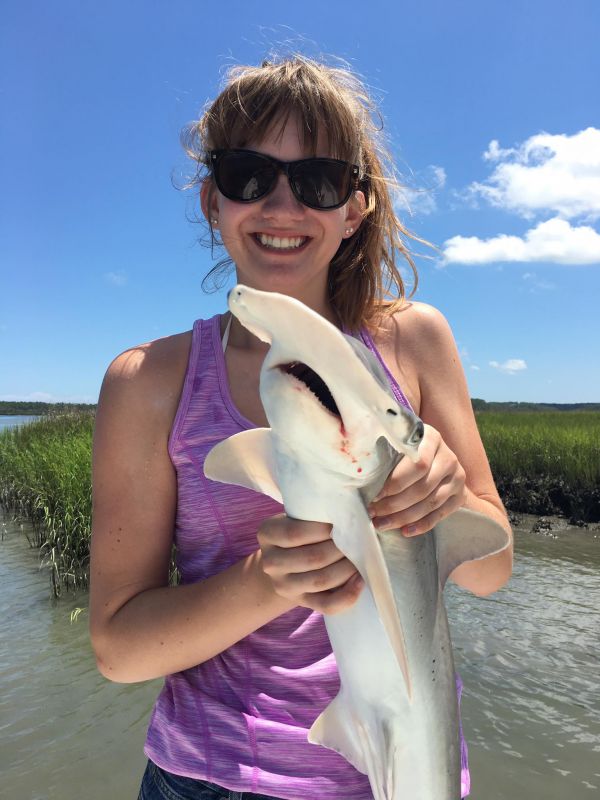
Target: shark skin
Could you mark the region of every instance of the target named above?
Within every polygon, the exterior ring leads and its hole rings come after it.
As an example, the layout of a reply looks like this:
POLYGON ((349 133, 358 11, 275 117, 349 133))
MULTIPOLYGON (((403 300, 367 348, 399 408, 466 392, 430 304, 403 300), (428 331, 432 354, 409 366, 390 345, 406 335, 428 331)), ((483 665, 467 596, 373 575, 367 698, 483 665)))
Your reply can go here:
POLYGON ((229 294, 229 308, 244 326, 270 346, 261 371, 260 394, 271 428, 247 430, 219 443, 207 456, 204 469, 207 477, 260 491, 283 503, 289 517, 332 523, 332 540, 366 580, 356 604, 342 613, 323 616, 340 675, 341 690, 310 728, 308 741, 333 749, 368 776, 375 800, 458 800, 460 796, 460 737, 452 649, 442 590, 451 571, 464 562, 502 551, 510 543, 505 529, 484 515, 462 508, 422 536, 406 538, 396 531, 376 532, 365 507, 376 496, 392 469, 404 455, 416 462, 423 433, 422 421, 395 400, 380 364, 366 347, 293 298, 237 285, 229 294))

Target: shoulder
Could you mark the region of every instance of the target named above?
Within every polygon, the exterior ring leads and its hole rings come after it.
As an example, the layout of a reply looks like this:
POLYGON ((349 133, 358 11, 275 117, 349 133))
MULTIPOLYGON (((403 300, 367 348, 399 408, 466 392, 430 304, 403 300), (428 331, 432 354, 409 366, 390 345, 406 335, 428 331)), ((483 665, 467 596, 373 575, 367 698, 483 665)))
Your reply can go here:
POLYGON ((193 332, 188 331, 138 345, 128 349, 117 356, 108 367, 103 381, 99 404, 99 413, 142 419, 154 422, 161 421, 170 424, 175 414, 185 378, 193 332))
POLYGON ((429 304, 409 301, 398 311, 391 316, 390 322, 396 342, 422 350, 429 351, 432 345, 447 345, 454 342, 450 326, 443 314, 437 309, 429 304))
POLYGON ((462 373, 459 356, 449 324, 441 312, 430 304, 408 301, 399 310, 390 315, 383 317, 373 335, 378 348, 417 413, 423 413, 427 398, 431 397, 433 387, 437 391, 445 381, 455 382, 457 370, 462 373))

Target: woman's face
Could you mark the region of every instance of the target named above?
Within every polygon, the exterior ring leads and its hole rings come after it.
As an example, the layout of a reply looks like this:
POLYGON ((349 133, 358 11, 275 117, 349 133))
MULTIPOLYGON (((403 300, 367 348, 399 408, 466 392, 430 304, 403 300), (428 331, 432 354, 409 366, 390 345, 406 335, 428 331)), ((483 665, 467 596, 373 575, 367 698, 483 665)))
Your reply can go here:
MULTIPOLYGON (((218 220, 217 228, 228 252, 236 266, 238 281, 254 288, 284 293, 301 300, 316 310, 321 311, 327 307, 326 294, 328 268, 343 239, 348 237, 346 230, 351 227, 355 233, 361 221, 364 198, 359 191, 341 208, 329 210, 317 210, 305 206, 293 195, 286 175, 280 173, 275 189, 266 196, 252 203, 239 203, 225 198, 215 186, 212 197, 212 205, 208 208, 208 186, 203 187, 202 202, 205 215, 218 220), (286 247, 276 247, 272 237, 289 240, 286 247)), ((280 137, 277 130, 261 141, 250 142, 245 148, 271 156, 285 162, 298 160, 310 156, 302 145, 295 116, 290 117, 280 137)), ((320 136, 316 156, 330 157, 326 142, 320 136)))

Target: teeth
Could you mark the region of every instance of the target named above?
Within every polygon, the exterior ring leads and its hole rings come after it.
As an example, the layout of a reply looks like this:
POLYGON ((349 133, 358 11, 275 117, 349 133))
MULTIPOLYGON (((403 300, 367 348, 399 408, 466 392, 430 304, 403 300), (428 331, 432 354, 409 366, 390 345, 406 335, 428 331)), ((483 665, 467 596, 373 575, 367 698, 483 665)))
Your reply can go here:
POLYGON ((262 233, 258 233, 257 236, 262 245, 274 248, 283 249, 293 249, 299 247, 305 242, 307 237, 275 237, 262 233))

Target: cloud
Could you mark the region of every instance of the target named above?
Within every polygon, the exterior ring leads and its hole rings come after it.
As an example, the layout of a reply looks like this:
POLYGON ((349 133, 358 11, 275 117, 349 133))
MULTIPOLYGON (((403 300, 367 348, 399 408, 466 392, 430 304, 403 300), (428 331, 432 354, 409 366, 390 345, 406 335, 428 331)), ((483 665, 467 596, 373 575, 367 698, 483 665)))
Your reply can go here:
POLYGON ((395 199, 394 206, 397 213, 400 217, 405 216, 407 212, 411 215, 427 215, 433 213, 437 208, 436 193, 443 189, 446 183, 446 173, 443 167, 435 165, 429 165, 423 172, 412 176, 411 183, 419 186, 403 184, 395 199))
POLYGON ((483 156, 485 161, 496 164, 492 175, 485 182, 474 182, 468 187, 467 195, 483 198, 492 205, 529 218, 540 212, 553 213, 564 219, 583 217, 590 221, 600 217, 600 129, 589 127, 572 135, 540 133, 531 137, 515 148, 502 149, 497 140, 492 140, 483 156))
POLYGON ((121 272, 106 272, 103 276, 106 281, 111 284, 117 286, 124 286, 128 281, 126 274, 121 272))
POLYGON ((490 361, 488 365, 504 373, 512 375, 527 369, 527 363, 522 359, 509 359, 501 364, 496 361, 490 361))
POLYGON ((487 239, 457 235, 447 240, 443 245, 444 263, 483 264, 502 262, 549 262, 561 264, 579 265, 600 264, 600 234, 588 225, 572 226, 568 221, 556 217, 540 223, 526 232, 523 237, 503 234, 487 239))

